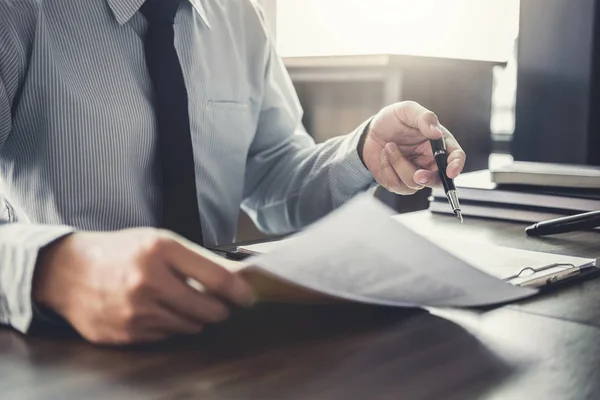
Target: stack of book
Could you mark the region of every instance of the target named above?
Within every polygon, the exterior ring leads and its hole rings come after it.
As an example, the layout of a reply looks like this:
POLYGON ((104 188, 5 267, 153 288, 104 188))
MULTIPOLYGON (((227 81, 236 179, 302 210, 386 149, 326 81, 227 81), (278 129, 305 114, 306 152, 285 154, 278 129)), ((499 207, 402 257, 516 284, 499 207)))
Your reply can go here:
MULTIPOLYGON (((580 166, 534 163, 517 162, 493 171, 485 170, 462 174, 455 180, 461 205, 463 215, 524 222, 534 222, 592 211, 600 210, 600 167, 580 166)), ((434 213, 453 214, 444 192, 441 188, 432 190, 429 209, 434 213)))

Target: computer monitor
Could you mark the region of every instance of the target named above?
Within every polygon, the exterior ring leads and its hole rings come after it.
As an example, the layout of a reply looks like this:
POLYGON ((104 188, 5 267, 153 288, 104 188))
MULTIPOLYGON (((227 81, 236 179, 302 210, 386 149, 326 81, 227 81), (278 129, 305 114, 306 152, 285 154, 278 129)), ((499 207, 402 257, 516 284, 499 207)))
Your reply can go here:
POLYGON ((518 52, 518 75, 515 131, 512 147, 512 153, 516 160, 529 161, 600 165, 600 0, 521 0, 520 30, 518 52))

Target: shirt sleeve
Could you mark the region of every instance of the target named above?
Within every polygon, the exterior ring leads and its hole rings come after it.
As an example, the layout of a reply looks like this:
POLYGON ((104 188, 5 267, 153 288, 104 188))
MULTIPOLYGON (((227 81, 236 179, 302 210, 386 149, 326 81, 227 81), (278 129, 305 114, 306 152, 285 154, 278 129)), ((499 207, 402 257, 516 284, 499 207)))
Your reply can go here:
POLYGON ((366 121, 353 132, 344 136, 336 137, 317 145, 301 124, 302 110, 293 85, 281 58, 277 55, 273 44, 266 38, 266 64, 264 83, 264 91, 256 135, 251 146, 247 163, 245 197, 242 207, 262 231, 274 234, 283 234, 298 230, 322 217, 357 194, 370 188, 375 182, 370 172, 365 167, 358 155, 357 146, 368 121, 366 121))
MULTIPOLYGON (((23 221, 19 221, 2 190, 2 183, 0 177, 0 324, 9 325, 22 332, 27 332, 32 321, 33 313, 31 294, 32 280, 39 252, 43 248, 54 241, 73 231, 71 227, 59 226, 34 225, 23 221)), ((18 88, 26 70, 27 40, 31 33, 27 31, 29 25, 27 16, 33 15, 31 9, 8 6, 8 3, 0 2, 0 149, 7 140, 12 130, 12 121, 11 112, 18 88), (12 23, 17 19, 21 24, 12 23)))
POLYGON ((39 251, 52 242, 72 232, 72 228, 63 226, 49 226, 9 223, 0 220, 0 323, 11 326, 22 333, 28 332, 33 316, 31 293, 33 276, 39 251))

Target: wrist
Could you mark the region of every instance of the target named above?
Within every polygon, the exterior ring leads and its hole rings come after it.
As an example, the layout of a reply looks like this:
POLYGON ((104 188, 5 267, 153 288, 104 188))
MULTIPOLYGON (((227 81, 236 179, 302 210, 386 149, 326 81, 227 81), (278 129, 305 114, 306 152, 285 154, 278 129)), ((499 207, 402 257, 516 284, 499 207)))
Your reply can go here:
POLYGON ((60 238, 40 249, 37 259, 32 285, 32 299, 34 303, 43 309, 51 310, 59 313, 61 300, 64 298, 63 293, 65 288, 61 288, 55 285, 55 281, 56 269, 61 267, 64 262, 64 255, 67 250, 68 245, 74 235, 73 233, 60 238))

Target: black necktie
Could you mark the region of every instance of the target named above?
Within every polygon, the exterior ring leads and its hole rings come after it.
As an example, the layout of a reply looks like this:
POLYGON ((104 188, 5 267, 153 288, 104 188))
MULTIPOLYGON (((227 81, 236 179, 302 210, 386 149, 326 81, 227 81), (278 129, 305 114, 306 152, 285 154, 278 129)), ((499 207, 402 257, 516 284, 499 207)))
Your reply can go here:
POLYGON ((148 21, 148 28, 144 42, 146 62, 154 89, 154 102, 159 134, 158 151, 161 159, 163 212, 161 226, 175 232, 196 243, 203 245, 202 231, 198 207, 193 154, 190 127, 187 92, 181 67, 174 43, 174 21, 180 0, 147 0, 140 10, 148 21))

